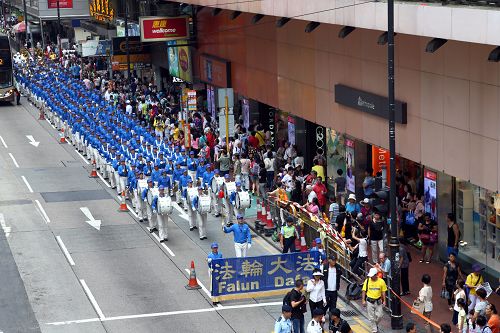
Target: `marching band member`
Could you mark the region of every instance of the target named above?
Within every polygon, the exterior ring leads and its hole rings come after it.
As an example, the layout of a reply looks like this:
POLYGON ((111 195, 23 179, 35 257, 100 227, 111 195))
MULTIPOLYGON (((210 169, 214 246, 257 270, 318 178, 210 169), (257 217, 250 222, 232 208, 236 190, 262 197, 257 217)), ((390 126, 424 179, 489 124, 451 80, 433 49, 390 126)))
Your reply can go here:
POLYGON ((220 173, 219 169, 215 169, 214 172, 214 176, 210 179, 212 200, 215 214, 215 218, 221 216, 221 212, 223 203, 222 199, 219 194, 222 189, 218 186, 219 182, 218 179, 220 179, 220 173), (215 181, 215 186, 214 184, 215 181))
MULTIPOLYGON (((200 202, 202 197, 207 198, 210 196, 204 195, 202 186, 199 186, 197 196, 196 194, 192 200, 192 209, 197 212, 196 213, 196 218, 198 226, 199 232, 200 240, 204 240, 207 239, 206 232, 207 217, 208 211, 204 211, 200 206, 200 202)), ((208 208, 209 206, 210 208, 210 202, 209 204, 208 208)))
POLYGON ((187 161, 188 174, 194 182, 196 182, 197 162, 195 157, 194 156, 194 151, 190 151, 189 156, 186 161, 187 161))
POLYGON ((184 199, 186 203, 185 208, 188 212, 189 219, 189 223, 190 231, 195 230, 193 229, 198 229, 196 225, 196 214, 194 209, 193 208, 192 204, 193 200, 196 195, 193 190, 194 189, 193 184, 193 182, 189 176, 186 176, 189 178, 188 182, 188 186, 185 191, 184 193, 185 197, 184 199))
POLYGON ((151 206, 152 202, 151 203, 147 200, 153 196, 152 190, 153 192, 153 182, 150 178, 147 181, 148 186, 147 188, 143 190, 141 198, 145 202, 146 206, 146 210, 147 218, 149 223, 150 233, 152 233, 157 230, 157 222, 155 216, 157 214, 153 214, 153 211, 151 206))
POLYGON ((125 158, 120 159, 120 164, 118 167, 117 172, 119 177, 118 186, 118 193, 120 194, 124 192, 126 188, 127 184, 127 179, 129 171, 128 167, 125 163, 125 158))
POLYGON ((168 241, 168 218, 172 211, 171 201, 170 197, 165 194, 165 190, 164 186, 160 185, 158 189, 159 192, 157 196, 154 198, 152 206, 153 212, 157 217, 157 221, 159 233, 160 243, 168 241))

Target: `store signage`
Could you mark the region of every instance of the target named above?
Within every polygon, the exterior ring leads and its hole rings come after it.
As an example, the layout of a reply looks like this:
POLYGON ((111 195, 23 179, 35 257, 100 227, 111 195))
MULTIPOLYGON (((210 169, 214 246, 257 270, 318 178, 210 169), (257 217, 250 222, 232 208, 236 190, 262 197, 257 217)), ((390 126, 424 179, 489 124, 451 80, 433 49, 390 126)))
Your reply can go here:
POLYGON ((388 167, 390 159, 389 151, 385 149, 376 146, 372 146, 372 165, 373 173, 376 174, 381 171, 382 177, 386 182, 387 185, 390 185, 390 171, 388 167))
POLYGON ((437 173, 429 170, 424 168, 424 190, 425 212, 430 213, 432 218, 435 219, 437 215, 437 173))
MULTIPOLYGON (((335 102, 342 105, 386 119, 389 119, 388 102, 388 98, 346 86, 338 83, 335 87, 335 102)), ((405 102, 395 101, 395 122, 402 124, 407 124, 407 105, 405 102)))
POLYGON ((141 34, 141 41, 146 42, 163 41, 183 39, 189 38, 188 16, 184 17, 140 17, 139 22, 141 34))
MULTIPOLYGON (((141 42, 139 36, 133 36, 129 37, 128 50, 129 48, 130 63, 141 63, 146 64, 151 63, 151 58, 150 49, 148 45, 141 42)), ((112 62, 116 64, 122 64, 121 68, 125 64, 126 69, 127 57, 127 45, 125 37, 114 37, 112 40, 112 62)))
POLYGON ((207 83, 211 84, 217 87, 231 87, 231 62, 209 55, 203 54, 200 57, 200 80, 207 83))
POLYGON ((73 0, 49 0, 48 3, 48 9, 57 9, 58 7, 61 9, 72 9, 73 7, 73 0), (59 1, 59 6, 58 4, 59 1))
POLYGON ((115 10, 109 0, 91 0, 89 8, 90 16, 97 21, 104 22, 110 22, 114 20, 115 16, 115 10))

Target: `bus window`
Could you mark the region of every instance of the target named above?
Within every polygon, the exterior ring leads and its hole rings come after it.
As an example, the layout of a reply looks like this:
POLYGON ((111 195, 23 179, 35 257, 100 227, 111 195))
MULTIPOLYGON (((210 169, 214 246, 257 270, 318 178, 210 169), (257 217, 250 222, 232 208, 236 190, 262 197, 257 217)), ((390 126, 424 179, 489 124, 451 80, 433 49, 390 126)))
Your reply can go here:
POLYGON ((12 72, 11 70, 7 70, 5 71, 0 71, 0 88, 7 88, 12 86, 13 85, 12 80, 12 72))

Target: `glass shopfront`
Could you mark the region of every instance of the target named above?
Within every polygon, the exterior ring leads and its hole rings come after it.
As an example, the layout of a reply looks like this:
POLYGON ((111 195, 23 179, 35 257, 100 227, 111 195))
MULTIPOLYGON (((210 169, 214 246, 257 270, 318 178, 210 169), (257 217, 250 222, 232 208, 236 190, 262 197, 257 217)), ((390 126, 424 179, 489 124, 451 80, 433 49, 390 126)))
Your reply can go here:
POLYGON ((485 265, 487 273, 497 277, 500 273, 500 198, 499 194, 480 187, 465 181, 457 180, 457 191, 456 195, 457 219, 462 235, 462 241, 460 247, 460 258, 465 261, 472 263, 478 262, 485 265))

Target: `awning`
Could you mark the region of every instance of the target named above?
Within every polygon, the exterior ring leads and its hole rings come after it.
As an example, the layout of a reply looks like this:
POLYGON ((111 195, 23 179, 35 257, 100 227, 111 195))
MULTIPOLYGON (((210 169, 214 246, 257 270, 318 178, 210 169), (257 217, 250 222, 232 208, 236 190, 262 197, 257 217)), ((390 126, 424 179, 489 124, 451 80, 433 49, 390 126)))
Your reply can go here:
POLYGON ((22 21, 13 26, 12 29, 14 33, 21 33, 26 31, 26 26, 24 21, 22 21))

